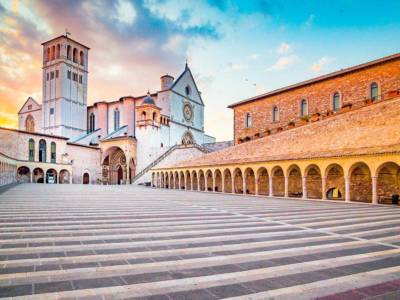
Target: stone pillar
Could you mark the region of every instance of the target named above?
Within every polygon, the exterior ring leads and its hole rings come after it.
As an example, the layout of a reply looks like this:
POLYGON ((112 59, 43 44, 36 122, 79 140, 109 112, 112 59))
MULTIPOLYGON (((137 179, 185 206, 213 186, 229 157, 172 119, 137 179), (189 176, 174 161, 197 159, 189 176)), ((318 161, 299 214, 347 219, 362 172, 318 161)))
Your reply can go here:
POLYGON ((255 195, 259 195, 259 179, 257 175, 255 175, 255 195))
POLYGON ((371 177, 372 181, 372 203, 374 204, 378 204, 377 189, 377 176, 373 176, 371 177))
POLYGON ((30 183, 33 183, 33 169, 30 173, 30 183))
POLYGON ((242 183, 243 189, 243 194, 246 194, 246 188, 247 190, 246 183, 246 178, 244 173, 243 175, 243 179, 242 177, 243 181, 243 185, 242 183))
POLYGON ((272 197, 273 195, 273 183, 272 176, 269 176, 269 196, 272 197))
POLYGON ((231 179, 232 181, 232 193, 235 194, 235 188, 234 184, 235 182, 234 177, 233 175, 231 179))
POLYGON ((225 193, 225 177, 223 173, 221 175, 221 182, 222 180, 221 185, 221 192, 224 193, 225 193))
POLYGON ((215 192, 215 174, 212 174, 212 191, 215 192))
POLYGON ((322 177, 322 199, 325 200, 327 199, 326 194, 326 179, 327 179, 326 177, 322 177))
POLYGON ((289 178, 290 177, 286 176, 284 178, 284 196, 287 197, 289 196, 289 178))
POLYGON ((303 193, 302 197, 303 199, 307 199, 308 195, 307 194, 307 188, 306 181, 307 177, 305 176, 303 176, 302 179, 302 193, 303 193))
POLYGON ((345 200, 346 202, 350 202, 350 176, 347 176, 345 179, 345 200))
POLYGON ((197 176, 197 190, 200 191, 201 191, 200 184, 200 179, 199 178, 201 177, 197 176))

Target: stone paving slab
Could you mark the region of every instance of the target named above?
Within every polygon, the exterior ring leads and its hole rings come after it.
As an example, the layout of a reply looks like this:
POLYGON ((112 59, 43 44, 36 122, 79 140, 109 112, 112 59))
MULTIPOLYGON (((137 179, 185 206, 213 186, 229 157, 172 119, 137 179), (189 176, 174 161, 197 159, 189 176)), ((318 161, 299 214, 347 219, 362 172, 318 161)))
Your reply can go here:
POLYGON ((328 201, 314 201, 167 190, 128 186, 44 185, 26 184, 12 187, 0 194, 0 297, 16 299, 219 299, 227 298, 242 299, 365 299, 396 298, 400 293, 400 208, 328 201))

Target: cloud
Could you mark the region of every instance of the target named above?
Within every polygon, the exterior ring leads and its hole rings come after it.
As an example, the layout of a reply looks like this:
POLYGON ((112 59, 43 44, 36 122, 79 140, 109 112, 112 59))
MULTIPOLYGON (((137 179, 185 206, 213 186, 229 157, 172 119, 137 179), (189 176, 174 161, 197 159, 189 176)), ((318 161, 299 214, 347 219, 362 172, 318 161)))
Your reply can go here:
POLYGON ((136 17, 136 11, 132 4, 132 3, 129 2, 124 0, 119 0, 117 3, 116 8, 116 12, 115 19, 122 24, 130 26, 131 25, 132 25, 136 17))
POLYGON ((277 49, 277 53, 281 55, 282 55, 286 54, 290 52, 292 47, 288 43, 284 42, 282 43, 281 43, 279 47, 277 49))
POLYGON ((182 49, 186 49, 185 40, 183 35, 179 34, 176 35, 172 36, 171 36, 167 42, 162 46, 162 50, 165 51, 169 51, 175 53, 181 53, 182 51, 182 49))
POLYGON ((230 62, 224 69, 223 72, 227 72, 236 71, 244 70, 248 68, 248 66, 243 64, 238 64, 230 62))
POLYGON ((311 70, 317 73, 321 71, 324 67, 334 61, 334 58, 325 56, 321 58, 311 66, 311 70))
POLYGON ((281 57, 277 60, 275 64, 270 67, 267 68, 266 71, 273 71, 286 69, 289 66, 293 64, 298 60, 297 56, 293 55, 289 55, 291 56, 285 56, 281 57))
POLYGON ((259 54, 255 53, 248 55, 248 58, 252 60, 257 60, 259 58, 259 54))
POLYGON ((313 24, 315 19, 315 15, 314 14, 310 14, 312 15, 309 15, 303 26, 304 28, 308 28, 312 27, 313 24))

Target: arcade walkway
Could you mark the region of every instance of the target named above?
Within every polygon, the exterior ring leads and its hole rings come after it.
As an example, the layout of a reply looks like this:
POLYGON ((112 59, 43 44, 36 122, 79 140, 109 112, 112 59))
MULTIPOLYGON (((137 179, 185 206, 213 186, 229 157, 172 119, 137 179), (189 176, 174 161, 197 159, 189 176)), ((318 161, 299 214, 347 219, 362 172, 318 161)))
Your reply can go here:
POLYGON ((19 299, 218 299, 231 297, 238 299, 265 299, 271 297, 275 299, 360 299, 383 295, 391 299, 400 298, 400 207, 328 201, 314 201, 310 206, 307 200, 295 200, 161 189, 128 186, 52 185, 22 184, 0 193, 0 297, 14 297, 19 299))

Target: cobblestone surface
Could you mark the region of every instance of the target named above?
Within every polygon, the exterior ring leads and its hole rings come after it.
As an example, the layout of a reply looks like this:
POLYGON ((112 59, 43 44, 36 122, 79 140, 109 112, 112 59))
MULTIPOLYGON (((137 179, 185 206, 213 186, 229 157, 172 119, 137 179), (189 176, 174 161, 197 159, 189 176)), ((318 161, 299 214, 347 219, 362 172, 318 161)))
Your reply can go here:
POLYGON ((400 299, 400 209, 395 207, 324 201, 310 201, 191 192, 124 186, 38 185, 25 184, 12 187, 0 193, 0 297, 12 297, 16 299, 219 299, 224 298, 247 299, 325 299, 400 299))

